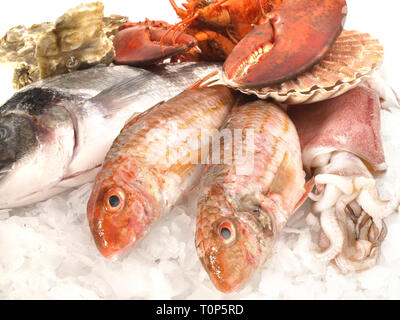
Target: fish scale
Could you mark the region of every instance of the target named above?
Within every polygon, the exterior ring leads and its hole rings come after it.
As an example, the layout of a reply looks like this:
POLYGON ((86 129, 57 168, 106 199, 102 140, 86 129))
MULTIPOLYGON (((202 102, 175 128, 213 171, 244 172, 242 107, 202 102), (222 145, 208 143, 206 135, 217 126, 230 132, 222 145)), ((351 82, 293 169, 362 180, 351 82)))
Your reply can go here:
MULTIPOLYGON (((239 163, 235 157, 232 165, 228 161, 220 164, 210 164, 204 172, 201 183, 201 193, 198 203, 198 214, 196 230, 196 244, 198 255, 215 286, 223 292, 231 292, 243 286, 271 253, 275 236, 284 226, 304 193, 305 176, 302 165, 299 139, 295 127, 286 114, 274 104, 264 101, 256 101, 239 107, 235 107, 223 128, 232 132, 239 129, 245 130, 254 129, 254 166, 251 171, 244 174, 238 173, 239 163), (222 236, 221 229, 226 229, 224 233, 227 239, 222 236)), ((245 139, 242 150, 250 147, 245 139)), ((222 142, 220 148, 221 153, 225 147, 222 142)), ((251 161, 245 157, 246 166, 251 161)), ((240 146, 234 145, 233 149, 237 150, 240 146)))
POLYGON ((197 183, 201 169, 199 162, 201 150, 209 150, 209 140, 203 140, 194 146, 190 143, 190 139, 204 133, 208 136, 221 127, 236 100, 235 95, 230 89, 221 86, 187 90, 169 101, 159 104, 126 124, 107 155, 102 169, 96 178, 95 183, 88 205, 88 218, 92 233, 98 248, 103 255, 108 258, 118 257, 149 232, 153 223, 169 210, 181 197, 197 183), (116 195, 123 204, 116 210, 109 205, 110 194, 116 195), (171 152, 168 147, 181 151, 178 157, 169 156, 171 152))

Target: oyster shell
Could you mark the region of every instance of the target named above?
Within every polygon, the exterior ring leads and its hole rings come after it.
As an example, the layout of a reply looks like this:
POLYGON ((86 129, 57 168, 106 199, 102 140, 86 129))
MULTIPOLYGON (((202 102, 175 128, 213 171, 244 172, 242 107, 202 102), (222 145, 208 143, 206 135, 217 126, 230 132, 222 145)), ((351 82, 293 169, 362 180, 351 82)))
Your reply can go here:
POLYGON ((256 95, 262 99, 272 98, 279 102, 287 104, 301 104, 318 102, 338 96, 357 86, 365 80, 367 80, 369 75, 381 65, 383 61, 384 51, 378 40, 374 39, 368 34, 364 34, 357 31, 350 31, 344 30, 337 40, 328 54, 323 60, 308 71, 294 79, 274 86, 258 89, 238 89, 243 93, 256 95))
POLYGON ((65 73, 92 66, 101 63, 108 64, 112 62, 114 55, 113 44, 105 35, 103 31, 103 14, 104 6, 98 2, 85 5, 81 5, 73 9, 71 9, 57 20, 54 29, 48 32, 41 37, 37 44, 36 56, 42 78, 65 73))
POLYGON ((35 56, 36 52, 36 44, 41 36, 53 28, 53 24, 48 22, 38 25, 34 25, 29 28, 21 25, 11 28, 0 41, 0 63, 12 63, 14 66, 13 85, 16 90, 21 88, 31 83, 40 79, 40 73, 38 67, 37 61, 35 56))
POLYGON ((104 6, 100 1, 86 4, 80 5, 68 11, 53 23, 48 22, 31 26, 32 27, 18 26, 10 29, 0 41, 0 62, 14 64, 13 86, 17 90, 35 81, 48 77, 90 67, 99 64, 110 64, 115 56, 112 40, 121 25, 128 21, 127 17, 116 15, 104 18, 104 6))
POLYGON ((113 14, 108 17, 104 17, 103 20, 104 26, 103 30, 106 36, 111 40, 113 40, 115 35, 116 35, 119 30, 120 27, 125 24, 129 21, 129 17, 123 16, 113 14))

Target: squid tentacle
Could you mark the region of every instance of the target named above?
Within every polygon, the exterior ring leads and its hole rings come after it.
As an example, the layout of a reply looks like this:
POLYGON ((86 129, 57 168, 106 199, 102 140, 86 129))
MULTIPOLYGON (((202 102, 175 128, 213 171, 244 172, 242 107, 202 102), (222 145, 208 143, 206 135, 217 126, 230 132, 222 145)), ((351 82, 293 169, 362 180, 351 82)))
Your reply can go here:
POLYGON ((362 271, 370 268, 376 265, 379 257, 380 249, 379 247, 373 247, 369 255, 363 259, 357 260, 353 258, 346 258, 342 253, 335 258, 335 262, 338 267, 343 273, 356 272, 362 271))
POLYGON ((331 209, 326 210, 321 213, 320 220, 321 227, 323 231, 329 240, 330 242, 330 247, 321 253, 316 254, 319 260, 329 261, 336 257, 342 250, 343 245, 344 241, 344 233, 336 216, 334 208, 329 208, 331 209))
POLYGON ((321 239, 320 247, 326 249, 322 252, 317 254, 317 258, 324 260, 333 260, 340 270, 344 273, 361 271, 369 268, 376 264, 379 257, 381 243, 385 238, 387 231, 383 219, 393 213, 400 203, 400 196, 391 201, 381 201, 378 195, 375 180, 364 164, 353 156, 345 152, 333 152, 331 156, 326 158, 329 162, 321 162, 321 167, 315 168, 315 177, 318 193, 311 194, 310 198, 315 202, 313 206, 314 211, 320 213, 321 239), (343 176, 344 168, 356 165, 353 169, 354 175, 351 175, 351 170, 343 176))

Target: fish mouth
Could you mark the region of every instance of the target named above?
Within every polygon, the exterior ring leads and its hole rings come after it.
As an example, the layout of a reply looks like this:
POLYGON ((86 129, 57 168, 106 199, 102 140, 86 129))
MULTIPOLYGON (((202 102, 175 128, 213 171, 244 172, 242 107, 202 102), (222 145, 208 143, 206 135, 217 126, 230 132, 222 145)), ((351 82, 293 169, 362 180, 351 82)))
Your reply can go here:
POLYGON ((243 289, 253 274, 255 269, 243 266, 241 267, 235 266, 229 266, 232 270, 224 270, 221 266, 214 263, 207 258, 203 257, 200 260, 210 279, 216 289, 224 294, 228 294, 232 293, 237 292, 243 289), (235 269, 239 269, 242 271, 236 274, 235 269))
POLYGON ((226 294, 236 292, 242 289, 254 272, 254 268, 248 260, 246 259, 241 246, 235 246, 228 248, 218 245, 201 243, 198 248, 198 255, 201 262, 211 281, 216 289, 226 294))
POLYGON ((134 242, 123 248, 111 250, 104 251, 100 251, 103 256, 104 257, 109 260, 114 262, 123 260, 125 258, 128 256, 129 256, 130 250, 130 248, 134 246, 135 244, 135 242, 134 242))
POLYGON ((221 281, 220 272, 216 271, 209 267, 210 263, 205 257, 201 257, 203 258, 200 258, 201 263, 203 266, 215 288, 221 292, 227 294, 231 293, 236 290, 235 289, 232 285, 233 284, 226 282, 228 281, 221 281))
POLYGON ((92 232, 97 247, 99 251, 103 257, 112 261, 117 261, 121 260, 128 255, 130 248, 136 244, 136 236, 133 234, 130 235, 130 239, 129 243, 126 243, 122 245, 116 245, 118 246, 113 245, 112 241, 108 241, 108 237, 104 231, 101 232, 97 231, 92 232))
POLYGON ((136 232, 130 228, 129 224, 130 218, 125 221, 124 216, 118 217, 118 214, 114 216, 104 210, 102 205, 98 205, 93 209, 90 208, 90 201, 87 214, 92 235, 97 248, 101 255, 105 258, 114 261, 122 259, 129 253, 129 249, 136 244, 137 236, 136 232))
POLYGON ((197 242, 197 252, 200 260, 211 281, 216 289, 226 294, 241 291, 251 280, 264 261, 264 244, 259 235, 263 234, 266 226, 273 229, 273 225, 267 217, 263 220, 262 224, 250 211, 240 211, 235 213, 235 217, 241 222, 236 224, 238 238, 231 244, 222 243, 213 229, 209 235, 197 242))

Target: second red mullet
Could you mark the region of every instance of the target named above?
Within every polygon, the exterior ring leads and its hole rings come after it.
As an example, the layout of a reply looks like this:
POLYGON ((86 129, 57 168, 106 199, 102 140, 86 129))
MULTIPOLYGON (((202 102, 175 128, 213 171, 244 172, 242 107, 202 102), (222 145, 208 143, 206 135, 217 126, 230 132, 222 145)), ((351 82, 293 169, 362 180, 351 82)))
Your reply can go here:
POLYGON ((224 142, 218 151, 218 145, 212 152, 223 153, 229 149, 223 163, 209 165, 202 178, 201 191, 198 206, 198 214, 196 232, 196 242, 197 252, 202 263, 216 288, 226 293, 240 289, 272 253, 273 244, 277 235, 283 228, 304 194, 305 175, 302 166, 300 144, 296 129, 286 113, 273 104, 265 101, 256 101, 234 109, 221 132, 225 131, 224 142), (232 141, 226 137, 230 131, 235 137, 233 151, 228 145, 232 141), (253 138, 247 139, 248 134, 253 138))

